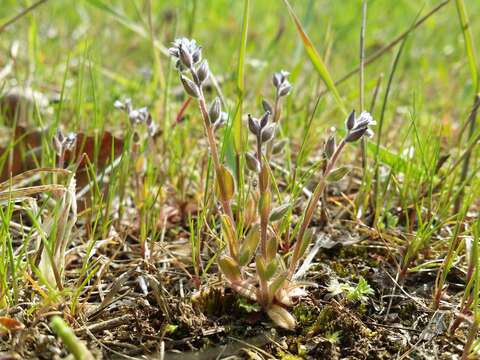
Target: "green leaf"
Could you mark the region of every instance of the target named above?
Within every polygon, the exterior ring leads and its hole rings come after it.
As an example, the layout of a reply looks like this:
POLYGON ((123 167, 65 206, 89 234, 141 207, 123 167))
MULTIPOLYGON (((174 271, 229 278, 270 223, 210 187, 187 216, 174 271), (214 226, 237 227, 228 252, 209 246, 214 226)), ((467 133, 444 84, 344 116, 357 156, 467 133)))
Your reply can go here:
POLYGON ((233 283, 238 282, 241 278, 241 274, 240 269, 237 263, 231 257, 225 256, 218 261, 219 268, 228 280, 233 283))
POLYGON ((222 233, 224 237, 227 242, 229 248, 230 254, 236 258, 237 254, 238 256, 238 251, 237 236, 235 232, 235 229, 231 220, 230 217, 225 214, 221 216, 221 221, 222 233))
POLYGON ((314 232, 315 231, 311 228, 307 229, 304 235, 302 245, 299 254, 299 258, 302 258, 311 242, 313 238, 314 232))
POLYGON ((264 260, 259 254, 256 258, 256 264, 257 272, 260 278, 264 281, 269 281, 273 276, 274 275, 277 268, 277 263, 276 258, 267 265, 264 260))
POLYGON ((269 287, 270 293, 275 294, 283 285, 286 279, 287 279, 288 274, 287 270, 276 277, 272 282, 269 287))
POLYGON ((274 259, 267 265, 266 269, 266 273, 265 273, 267 280, 270 280, 273 276, 275 273, 277 268, 277 264, 276 259, 274 259))
POLYGON ((289 0, 283 0, 286 6, 296 27, 298 33, 304 46, 306 52, 312 64, 317 71, 324 82, 328 89, 333 95, 336 102, 338 106, 345 115, 347 112, 338 91, 332 78, 323 60, 314 46, 306 32, 304 30, 300 22, 288 1, 289 0))
POLYGON ((327 181, 330 182, 336 182, 341 180, 344 176, 348 174, 351 170, 350 168, 346 166, 342 166, 342 167, 335 169, 328 174, 327 177, 327 181))
POLYGON ((292 206, 288 203, 281 205, 273 209, 270 214, 270 221, 273 222, 281 220, 287 213, 290 209, 291 207, 292 206))
POLYGON ((231 200, 235 193, 235 182, 232 174, 230 170, 225 166, 221 164, 218 175, 219 179, 219 184, 220 198, 223 200, 231 200))
POLYGON ((274 235, 267 240, 266 257, 267 261, 274 261, 276 257, 278 248, 278 244, 277 237, 274 235))
POLYGON ((249 231, 241 247, 239 261, 240 265, 244 266, 248 264, 254 256, 260 240, 260 224, 255 224, 249 231))
POLYGON ((271 320, 278 326, 288 330, 293 330, 296 326, 296 321, 294 317, 284 308, 278 305, 274 304, 269 308, 267 309, 267 313, 271 320))
POLYGON ((245 62, 247 42, 248 33, 249 11, 249 6, 250 0, 244 0, 243 18, 241 39, 239 48, 237 74, 237 103, 235 113, 232 124, 232 133, 234 150, 237 156, 242 152, 243 144, 243 128, 242 123, 243 101, 245 86, 245 62))
POLYGON ((237 301, 238 306, 243 309, 248 313, 253 313, 258 312, 261 310, 261 306, 257 303, 252 303, 243 298, 239 298, 237 301))
POLYGON ((271 194, 269 191, 265 191, 260 195, 259 206, 259 213, 262 218, 268 219, 270 212, 271 198, 271 194))
POLYGON ((266 281, 268 280, 266 274, 266 267, 265 263, 263 259, 260 255, 257 255, 256 258, 256 268, 258 276, 264 281, 266 281))

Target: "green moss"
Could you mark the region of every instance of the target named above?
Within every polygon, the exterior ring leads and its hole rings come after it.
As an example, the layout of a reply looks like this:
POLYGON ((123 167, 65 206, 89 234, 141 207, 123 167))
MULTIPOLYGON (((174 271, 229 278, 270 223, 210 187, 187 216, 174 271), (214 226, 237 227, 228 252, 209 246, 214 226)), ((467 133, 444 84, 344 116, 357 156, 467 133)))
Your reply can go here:
POLYGON ((281 350, 278 350, 277 353, 277 358, 281 360, 303 360, 304 358, 300 356, 289 354, 288 354, 281 350))
POLYGON ((300 303, 294 307, 293 312, 294 315, 297 320, 298 325, 298 329, 301 329, 302 334, 306 335, 312 332, 316 332, 316 324, 319 314, 318 309, 306 303, 300 303))
POLYGON ((336 312, 332 306, 328 305, 321 310, 317 319, 315 323, 315 328, 322 332, 323 333, 331 333, 335 331, 334 325, 334 321, 336 318, 336 312))
POLYGON ((368 310, 367 306, 363 303, 360 303, 358 307, 358 313, 361 315, 366 315, 368 311, 368 310))
POLYGON ((338 262, 331 262, 330 265, 333 271, 340 277, 345 277, 349 275, 349 271, 348 270, 344 265, 338 262))
POLYGON ((317 313, 314 308, 305 303, 300 303, 294 307, 293 311, 294 315, 297 320, 298 324, 303 327, 304 326, 308 326, 314 323, 317 317, 317 313))
POLYGON ((280 358, 282 360, 303 360, 303 358, 295 355, 285 355, 280 358))

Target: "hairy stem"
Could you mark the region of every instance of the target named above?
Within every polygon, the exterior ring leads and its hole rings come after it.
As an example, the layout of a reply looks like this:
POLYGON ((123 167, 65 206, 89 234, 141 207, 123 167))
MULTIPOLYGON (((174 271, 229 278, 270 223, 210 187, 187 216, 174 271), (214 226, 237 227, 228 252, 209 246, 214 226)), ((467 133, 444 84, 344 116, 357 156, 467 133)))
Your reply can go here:
MULTIPOLYGON (((272 117, 272 121, 275 123, 278 123, 280 116, 280 98, 278 90, 278 88, 275 93, 275 100, 272 117)), ((270 159, 272 154, 273 148, 273 141, 270 141, 267 145, 267 150, 266 157, 269 161, 270 159)))
MULTIPOLYGON (((260 166, 260 172, 258 177, 259 183, 260 203, 262 204, 262 208, 260 208, 260 236, 261 234, 260 242, 261 256, 267 265, 267 251, 268 221, 268 217, 270 209, 264 209, 263 197, 268 196, 267 192, 269 191, 268 186, 268 176, 264 178, 263 174, 265 173, 269 174, 268 169, 264 168, 269 164, 264 164, 262 158, 262 141, 260 135, 257 138, 257 158, 259 162, 260 166)), ((260 292, 262 301, 264 304, 264 306, 268 306, 267 302, 268 296, 268 285, 266 281, 260 277, 260 292)))
POLYGON ((316 209, 318 202, 322 195, 326 185, 326 178, 333 169, 336 162, 346 143, 343 139, 339 144, 331 158, 328 162, 325 170, 324 175, 318 183, 307 206, 303 220, 298 234, 289 268, 287 280, 291 280, 299 260, 300 251, 302 246, 304 235, 310 224, 316 209))
MULTIPOLYGON (((204 122, 204 126, 207 137, 216 175, 217 181, 221 181, 219 176, 221 169, 221 165, 219 157, 213 129, 211 125, 205 100, 202 89, 203 88, 199 87, 200 91, 200 95, 198 99, 199 106, 201 111, 204 122)), ((235 223, 231 206, 230 200, 226 199, 221 195, 220 203, 221 202, 224 213, 229 217, 233 225, 235 223)))

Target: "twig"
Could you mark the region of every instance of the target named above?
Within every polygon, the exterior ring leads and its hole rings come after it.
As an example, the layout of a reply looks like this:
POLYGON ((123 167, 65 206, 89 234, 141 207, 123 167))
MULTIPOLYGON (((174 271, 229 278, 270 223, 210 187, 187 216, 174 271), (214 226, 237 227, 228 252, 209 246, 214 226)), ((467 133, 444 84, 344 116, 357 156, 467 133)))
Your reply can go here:
MULTIPOLYGON (((429 18, 447 4, 448 4, 450 0, 444 0, 424 16, 414 23, 415 24, 400 34, 388 44, 380 49, 376 52, 370 56, 366 58, 365 62, 365 66, 369 65, 379 59, 382 55, 390 50, 394 47, 429 18)), ((360 66, 358 66, 352 70, 336 81, 335 80, 335 85, 339 85, 360 71, 360 66)), ((320 98, 321 97, 327 94, 330 90, 326 89, 319 94, 320 98)))
POLYGON ((11 25, 39 6, 48 1, 49 0, 40 0, 37 2, 23 10, 12 18, 8 20, 2 25, 0 27, 0 34, 4 31, 11 25))
POLYGON ((87 326, 81 328, 75 329, 75 334, 81 334, 86 332, 87 330, 93 333, 115 328, 130 322, 132 319, 132 314, 126 314, 119 317, 103 321, 87 326))

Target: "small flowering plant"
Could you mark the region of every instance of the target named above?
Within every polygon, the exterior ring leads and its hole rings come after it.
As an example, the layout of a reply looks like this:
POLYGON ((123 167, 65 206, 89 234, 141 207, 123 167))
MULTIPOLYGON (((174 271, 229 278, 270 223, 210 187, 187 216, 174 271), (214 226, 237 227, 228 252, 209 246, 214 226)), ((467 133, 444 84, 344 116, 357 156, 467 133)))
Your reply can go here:
POLYGON ((216 177, 217 197, 221 205, 222 212, 220 216, 222 235, 227 245, 226 251, 218 261, 218 265, 233 290, 255 302, 259 303, 276 325, 288 329, 296 328, 296 320, 287 309, 291 306, 302 292, 300 283, 295 282, 295 272, 313 237, 313 232, 309 226, 327 183, 338 181, 350 171, 347 167, 336 167, 339 157, 347 143, 355 142, 365 136, 372 136, 371 126, 375 124, 370 114, 363 111, 357 119, 353 110, 346 119, 346 134, 337 146, 334 133, 331 134, 324 147, 325 165, 321 176, 303 214, 291 256, 286 259, 281 252, 279 245, 279 239, 273 224, 284 217, 290 208, 290 204, 283 204, 276 207, 272 206, 270 157, 280 150, 284 142, 273 143, 280 118, 280 99, 288 95, 292 88, 286 71, 281 71, 274 74, 272 80, 275 91, 275 99, 273 108, 267 100, 262 101, 264 112, 259 118, 248 114, 248 129, 254 140, 254 151, 245 153, 246 167, 256 178, 253 194, 239 219, 233 217, 232 204, 236 190, 234 179, 229 169, 220 161, 214 131, 224 123, 221 113, 221 103, 217 97, 208 109, 202 87, 209 76, 208 62, 201 59, 201 48, 195 41, 182 38, 174 42, 169 52, 176 61, 176 67, 186 93, 198 101, 209 146, 216 177), (235 222, 241 221, 246 231, 239 231, 235 222))

